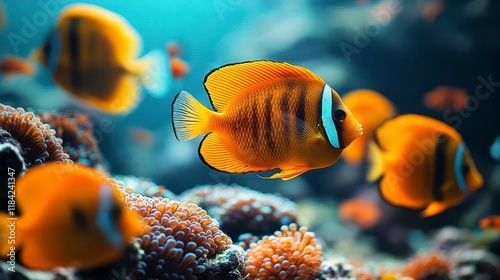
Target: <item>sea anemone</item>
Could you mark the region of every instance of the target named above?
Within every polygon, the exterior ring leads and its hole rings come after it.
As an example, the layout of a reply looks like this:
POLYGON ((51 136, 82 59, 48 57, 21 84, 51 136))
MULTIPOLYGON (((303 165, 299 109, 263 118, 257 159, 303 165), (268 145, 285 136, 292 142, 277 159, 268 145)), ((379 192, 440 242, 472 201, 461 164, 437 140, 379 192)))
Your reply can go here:
POLYGON ((249 233, 256 235, 262 235, 269 234, 283 226, 297 221, 297 207, 295 203, 288 199, 275 194, 266 194, 235 185, 230 186, 222 185, 204 186, 192 189, 180 195, 178 200, 196 203, 207 210, 209 214, 220 222, 221 229, 232 238, 237 239, 240 234, 249 233))
POLYGON ((23 157, 27 168, 33 165, 50 161, 65 162, 71 162, 67 153, 63 152, 62 140, 56 137, 56 133, 49 125, 45 124, 31 112, 27 112, 21 108, 16 109, 7 105, 0 104, 0 143, 10 143, 19 148, 23 157))
POLYGON ((137 279, 196 279, 204 273, 206 269, 202 262, 207 258, 211 258, 225 250, 232 243, 231 239, 220 230, 217 222, 210 217, 207 212, 195 204, 171 200, 157 197, 153 198, 134 193, 125 193, 124 198, 129 208, 139 213, 151 231, 136 239, 145 253, 140 262, 140 266, 137 272, 137 279))
POLYGON ((57 137, 61 138, 64 150, 70 157, 70 159, 81 164, 94 167, 102 161, 102 155, 99 149, 98 144, 93 135, 93 126, 88 116, 80 113, 74 113, 66 114, 54 112, 37 112, 37 114, 43 122, 49 124, 56 132, 57 137))
POLYGON ((274 235, 270 236, 264 236, 259 242, 250 244, 250 248, 247 252, 247 258, 245 270, 246 277, 251 280, 256 279, 264 280, 271 279, 300 279, 305 280, 312 279, 319 271, 321 263, 321 248, 317 242, 314 233, 308 232, 306 227, 299 228, 293 223, 288 226, 282 226, 280 231, 276 231, 274 235))
POLYGON ((133 176, 116 175, 113 177, 117 180, 122 182, 125 187, 125 192, 130 193, 137 193, 145 196, 154 197, 160 197, 172 199, 176 199, 176 195, 165 187, 166 186, 160 185, 160 186, 148 179, 144 178, 140 178, 133 176))

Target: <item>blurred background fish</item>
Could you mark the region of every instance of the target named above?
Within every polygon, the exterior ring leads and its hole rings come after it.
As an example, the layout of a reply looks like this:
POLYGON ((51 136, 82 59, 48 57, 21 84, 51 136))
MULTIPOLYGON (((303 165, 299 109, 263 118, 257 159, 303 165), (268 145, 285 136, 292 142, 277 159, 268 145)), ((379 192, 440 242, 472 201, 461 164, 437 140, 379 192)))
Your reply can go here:
POLYGON ((14 56, 6 56, 0 59, 0 73, 1 73, 8 78, 14 75, 25 75, 30 76, 34 75, 36 70, 34 63, 22 58, 14 56))
POLYGON ((56 28, 39 48, 33 52, 33 56, 50 70, 57 84, 77 98, 93 106, 110 113, 125 113, 136 107, 140 99, 140 89, 137 83, 137 79, 153 94, 159 96, 166 94, 169 76, 162 50, 152 51, 141 59, 137 59, 142 43, 139 35, 124 18, 117 14, 97 6, 81 4, 68 7, 61 13, 56 28))
POLYGON ((468 96, 467 92, 463 89, 451 86, 438 86, 424 95, 423 101, 425 106, 429 109, 443 112, 449 110, 463 110, 467 107, 468 96))
POLYGON ((367 89, 357 89, 349 92, 342 96, 344 102, 356 118, 363 126, 363 135, 354 140, 352 144, 344 149, 342 156, 344 160, 353 165, 358 165, 365 159, 367 142, 372 136, 374 129, 384 121, 396 115, 396 109, 390 100, 381 94, 375 91, 367 89))
POLYGON ((460 204, 468 194, 482 187, 483 183, 483 177, 478 171, 472 159, 469 151, 458 132, 446 124, 437 120, 423 116, 406 114, 387 121, 375 129, 373 140, 370 144, 372 162, 369 175, 369 180, 378 181, 380 194, 385 200, 394 205, 416 209, 425 208, 422 213, 424 217, 436 215, 449 208, 460 204))

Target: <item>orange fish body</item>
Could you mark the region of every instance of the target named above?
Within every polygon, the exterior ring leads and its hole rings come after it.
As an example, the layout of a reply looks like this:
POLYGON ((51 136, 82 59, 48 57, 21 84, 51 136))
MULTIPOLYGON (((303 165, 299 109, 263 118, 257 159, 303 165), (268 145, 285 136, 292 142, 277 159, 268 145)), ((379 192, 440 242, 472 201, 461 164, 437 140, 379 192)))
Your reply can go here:
POLYGON ((179 93, 173 103, 173 124, 177 139, 183 141, 191 139, 205 133, 209 133, 202 142, 199 151, 201 159, 211 167, 219 171, 234 173, 257 172, 280 168, 281 172, 274 174, 270 178, 292 179, 308 170, 330 166, 337 161, 343 149, 362 133, 362 128, 334 90, 315 74, 304 68, 288 64, 269 61, 256 61, 230 65, 214 70, 206 77, 205 84, 215 111, 210 111, 186 92, 179 93))
POLYGON ((467 92, 463 89, 451 86, 438 86, 431 91, 426 93, 423 100, 425 106, 429 109, 439 111, 444 111, 452 109, 464 109, 467 105, 468 96, 467 92))
POLYGON ((349 146, 345 148, 342 154, 343 159, 352 165, 359 165, 363 160, 366 154, 366 148, 368 140, 372 137, 374 129, 384 121, 389 118, 393 117, 396 113, 396 108, 386 97, 375 91, 367 89, 358 89, 345 94, 342 98, 344 103, 351 111, 356 118, 363 126, 363 135, 354 140, 349 146))
POLYGON ((182 78, 189 73, 190 69, 188 64, 179 58, 173 56, 170 60, 170 65, 172 72, 172 76, 176 79, 180 79, 182 78))
POLYGON ((370 144, 372 165, 369 176, 370 181, 378 180, 380 193, 385 200, 394 205, 415 209, 425 208, 421 215, 428 217, 437 214, 462 202, 467 194, 481 187, 483 182, 482 176, 477 170, 469 152, 458 132, 450 126, 438 120, 423 116, 408 114, 386 121, 375 130, 373 140, 370 144))
POLYGON ((34 64, 24 59, 12 56, 8 56, 3 58, 0 62, 0 72, 7 76, 16 75, 14 74, 19 74, 31 76, 35 73, 35 69, 34 64))
POLYGON ((496 216, 492 216, 486 217, 480 220, 479 224, 480 228, 484 228, 482 229, 488 228, 492 228, 500 231, 500 215, 494 215, 496 216))
MULTIPOLYGON (((144 230, 144 226, 140 220, 139 215, 128 210, 122 200, 120 191, 107 183, 101 173, 87 167, 76 165, 62 165, 58 163, 51 163, 31 168, 16 184, 16 205, 20 208, 22 215, 15 221, 16 233, 13 243, 1 239, 0 250, 3 256, 14 247, 19 252, 21 261, 24 266, 34 269, 45 270, 58 267, 90 268, 110 262, 119 258, 123 249, 130 242, 130 238, 144 230)), ((4 234, 5 223, 10 223, 6 214, 1 214, 1 225, 0 234, 4 234)))
POLYGON ((379 206, 374 202, 370 201, 366 199, 358 198, 353 198, 342 202, 339 208, 338 212, 339 218, 345 222, 353 223, 362 229, 367 229, 371 228, 379 222, 382 216, 382 213, 379 206))

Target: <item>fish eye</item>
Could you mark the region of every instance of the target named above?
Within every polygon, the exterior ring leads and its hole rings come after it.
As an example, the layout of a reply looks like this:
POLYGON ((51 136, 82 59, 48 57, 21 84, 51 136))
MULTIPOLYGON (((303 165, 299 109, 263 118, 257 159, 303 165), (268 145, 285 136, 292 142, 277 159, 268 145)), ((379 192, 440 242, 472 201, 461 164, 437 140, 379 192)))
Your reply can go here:
POLYGON ((469 165, 462 165, 461 168, 462 174, 464 174, 464 175, 468 173, 470 170, 470 169, 469 165))
POLYGON ((335 121, 342 122, 346 117, 346 112, 344 110, 340 109, 336 109, 333 113, 333 117, 335 121))

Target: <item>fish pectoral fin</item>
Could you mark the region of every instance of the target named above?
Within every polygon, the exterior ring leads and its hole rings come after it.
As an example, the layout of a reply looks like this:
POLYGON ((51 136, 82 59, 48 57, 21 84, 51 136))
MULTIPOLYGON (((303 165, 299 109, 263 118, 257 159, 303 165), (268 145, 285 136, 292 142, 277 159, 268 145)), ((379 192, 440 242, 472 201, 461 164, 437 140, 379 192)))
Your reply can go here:
POLYGON ((238 158, 223 142, 219 134, 215 133, 210 133, 205 136, 200 145, 199 155, 203 162, 204 162, 212 168, 219 171, 230 173, 246 173, 251 172, 268 171, 261 168, 258 168, 247 163, 238 158))
POLYGON ((258 176, 264 179, 281 179, 285 181, 290 180, 297 177, 302 174, 309 170, 309 168, 307 167, 296 167, 298 168, 281 170, 280 172, 276 173, 269 177, 266 177, 258 176))
POLYGON ((424 210, 421 214, 422 217, 428 217, 436 215, 444 211, 448 208, 448 204, 444 202, 435 202, 437 201, 430 203, 424 210))
POLYGON ((206 76, 204 84, 208 93, 212 104, 217 112, 223 111, 228 103, 236 96, 244 92, 250 87, 259 84, 263 84, 284 79, 297 79, 323 81, 319 76, 304 67, 296 66, 284 62, 264 61, 251 61, 240 63, 226 65, 214 70, 206 76))

